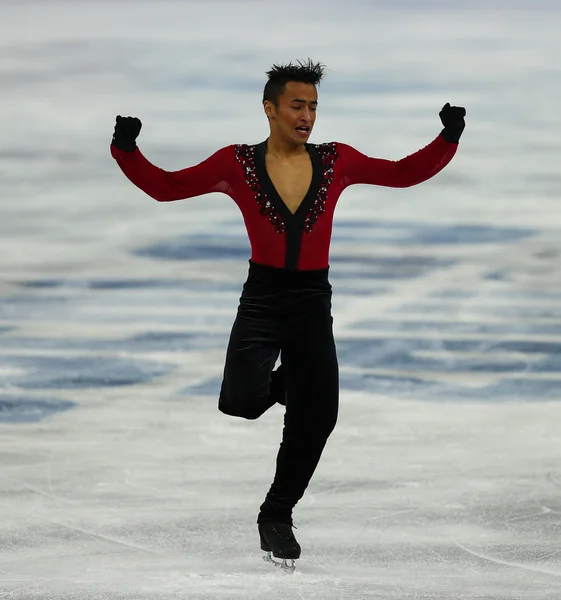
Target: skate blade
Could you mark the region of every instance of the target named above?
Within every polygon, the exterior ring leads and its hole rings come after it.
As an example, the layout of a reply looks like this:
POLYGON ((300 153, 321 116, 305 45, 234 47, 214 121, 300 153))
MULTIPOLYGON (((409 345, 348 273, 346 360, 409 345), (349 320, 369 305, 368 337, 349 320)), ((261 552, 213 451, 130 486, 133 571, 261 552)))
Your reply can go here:
POLYGON ((269 563, 280 569, 285 572, 289 573, 293 573, 295 570, 295 559, 282 559, 282 563, 272 557, 271 552, 268 552, 263 558, 264 561, 269 563))

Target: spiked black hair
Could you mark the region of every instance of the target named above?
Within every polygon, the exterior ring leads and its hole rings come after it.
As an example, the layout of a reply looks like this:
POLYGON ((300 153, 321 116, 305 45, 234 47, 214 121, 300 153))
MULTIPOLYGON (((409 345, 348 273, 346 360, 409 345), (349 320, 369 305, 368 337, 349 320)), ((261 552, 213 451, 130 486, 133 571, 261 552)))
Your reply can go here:
POLYGON ((286 83, 293 81, 319 85, 324 75, 324 66, 319 63, 313 63, 309 58, 306 63, 298 61, 296 65, 291 62, 285 65, 273 65, 271 69, 267 72, 268 80, 264 88, 263 98, 263 102, 269 101, 278 107, 278 100, 284 91, 286 83))

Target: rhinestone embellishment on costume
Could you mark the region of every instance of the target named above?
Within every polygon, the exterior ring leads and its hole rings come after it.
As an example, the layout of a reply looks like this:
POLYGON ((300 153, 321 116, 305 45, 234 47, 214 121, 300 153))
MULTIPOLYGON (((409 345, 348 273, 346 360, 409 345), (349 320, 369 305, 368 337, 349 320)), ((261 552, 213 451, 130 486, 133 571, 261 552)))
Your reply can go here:
POLYGON ((325 212, 325 205, 327 198, 328 191, 333 179, 334 168, 334 164, 338 156, 336 141, 315 146, 321 160, 323 167, 323 180, 321 184, 316 197, 311 208, 306 217, 303 230, 307 233, 311 232, 320 215, 325 212))
POLYGON ((255 192, 255 198, 260 207, 260 214, 268 218, 269 222, 274 226, 277 234, 283 234, 285 231, 285 224, 276 211, 275 208, 263 190, 260 184, 256 173, 255 158, 255 146, 241 144, 235 146, 236 157, 239 163, 243 166, 245 173, 245 180, 250 189, 255 192))

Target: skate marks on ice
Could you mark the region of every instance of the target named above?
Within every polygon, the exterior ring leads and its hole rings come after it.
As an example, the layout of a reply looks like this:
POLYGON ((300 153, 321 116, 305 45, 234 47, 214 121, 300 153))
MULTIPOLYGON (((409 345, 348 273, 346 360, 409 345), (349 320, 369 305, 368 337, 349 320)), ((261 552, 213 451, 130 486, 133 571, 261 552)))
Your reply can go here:
POLYGON ((0 421, 23 422, 42 419, 53 412, 71 409, 79 404, 79 390, 86 391, 139 386, 158 381, 174 372, 181 363, 183 353, 200 353, 221 348, 227 340, 226 325, 230 326, 236 294, 228 283, 190 278, 184 280, 68 277, 59 279, 14 280, 10 282, 11 292, 0 298, 0 319, 12 325, 0 328, 0 421), (220 324, 219 303, 224 303, 223 325, 220 324), (210 298, 213 302, 210 306, 203 303, 210 298))
POLYGON ((0 422, 11 423, 30 423, 40 421, 59 412, 71 409, 75 407, 76 403, 71 401, 34 397, 29 397, 19 394, 12 394, 0 393, 0 422))
MULTIPOLYGON (((42 347, 40 339, 37 343, 22 340, 15 344, 18 348, 16 353, 7 355, 6 350, 11 344, 5 343, 2 359, 3 364, 0 370, 0 385, 9 392, 0 392, 0 422, 30 422, 39 421, 58 412, 72 409, 79 405, 78 390, 140 385, 171 371, 171 365, 143 360, 129 360, 116 357, 105 358, 93 355, 91 347, 84 357, 21 354, 22 350, 27 344, 36 350, 42 347), (47 398, 29 395, 23 392, 36 391, 50 394, 63 390, 71 392, 70 399, 47 398), (15 389, 17 393, 10 393, 10 389, 15 389)), ((63 343, 59 344, 66 354, 76 352, 76 348, 72 348, 63 343)), ((52 352, 54 344, 47 342, 46 347, 52 352)))
MULTIPOLYGON (((398 280, 386 297, 376 297, 370 306, 365 299, 350 299, 338 330, 338 349, 342 367, 342 387, 352 390, 436 401, 465 401, 488 402, 558 400, 561 347, 561 312, 557 306, 561 293, 555 285, 557 271, 555 243, 537 231, 512 228, 496 231, 483 227, 470 243, 460 235, 455 247, 446 234, 419 236, 429 243, 417 250, 423 254, 437 252, 441 245, 447 247, 446 255, 455 258, 448 268, 434 269, 418 281, 398 280)), ((475 230, 466 228, 468 238, 475 230)))

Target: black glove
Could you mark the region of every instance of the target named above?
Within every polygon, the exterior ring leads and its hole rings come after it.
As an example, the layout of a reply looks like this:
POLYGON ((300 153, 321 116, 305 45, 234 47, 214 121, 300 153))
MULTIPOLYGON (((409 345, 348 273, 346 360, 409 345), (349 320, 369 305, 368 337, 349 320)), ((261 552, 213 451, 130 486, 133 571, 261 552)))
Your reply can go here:
POLYGON ((140 132, 142 125, 140 120, 136 117, 124 117, 120 116, 117 116, 112 140, 112 144, 119 149, 130 153, 136 149, 136 139, 140 132))
POLYGON ((448 103, 443 106, 443 107, 439 114, 441 120, 444 127, 441 134, 448 143, 458 143, 465 127, 465 122, 464 118, 466 114, 465 108, 461 107, 452 106, 448 103))

